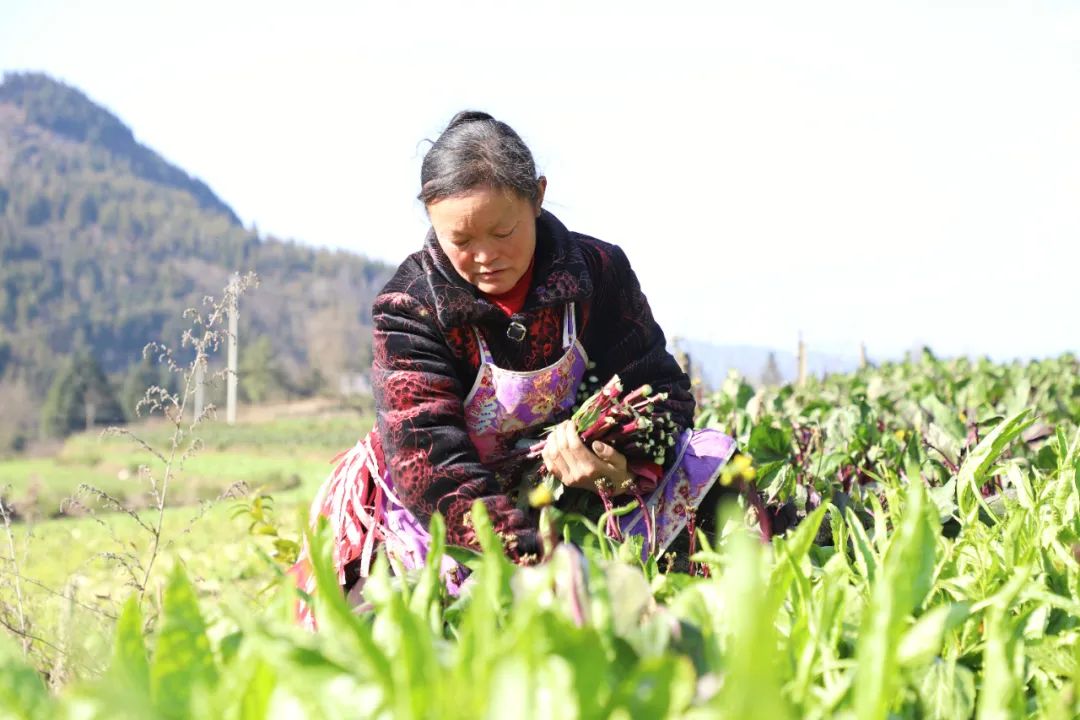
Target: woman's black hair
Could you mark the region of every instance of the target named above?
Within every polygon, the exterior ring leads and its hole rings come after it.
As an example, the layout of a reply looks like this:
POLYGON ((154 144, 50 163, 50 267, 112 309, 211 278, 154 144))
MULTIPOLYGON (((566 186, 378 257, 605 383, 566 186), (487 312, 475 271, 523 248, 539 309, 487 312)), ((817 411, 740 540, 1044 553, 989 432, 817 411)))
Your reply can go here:
POLYGON ((530 150, 510 126, 481 111, 463 111, 456 114, 425 155, 421 170, 421 190, 418 197, 425 205, 484 186, 488 186, 511 191, 535 204, 539 197, 539 183, 534 161, 530 150))

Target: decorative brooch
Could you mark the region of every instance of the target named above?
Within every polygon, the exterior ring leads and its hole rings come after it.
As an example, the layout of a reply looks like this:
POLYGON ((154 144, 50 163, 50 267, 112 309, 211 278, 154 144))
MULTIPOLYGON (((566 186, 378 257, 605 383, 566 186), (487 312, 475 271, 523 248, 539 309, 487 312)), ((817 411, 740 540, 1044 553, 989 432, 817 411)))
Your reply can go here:
POLYGON ((506 334, 508 338, 516 342, 520 342, 523 341, 526 335, 526 328, 520 321, 512 321, 507 328, 506 334))

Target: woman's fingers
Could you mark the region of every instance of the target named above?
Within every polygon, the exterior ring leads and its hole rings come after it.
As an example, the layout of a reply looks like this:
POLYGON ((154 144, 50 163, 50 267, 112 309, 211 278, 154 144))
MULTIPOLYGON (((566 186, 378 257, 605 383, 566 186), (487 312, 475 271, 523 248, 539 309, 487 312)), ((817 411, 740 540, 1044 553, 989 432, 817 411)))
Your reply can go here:
POLYGON ((567 452, 568 441, 567 436, 567 421, 556 426, 549 434, 542 455, 545 465, 553 475, 565 484, 572 485, 575 479, 570 467, 569 456, 567 452))
POLYGON ((564 457, 560 454, 555 457, 552 466, 552 474, 566 485, 573 485, 573 474, 564 457))
POLYGON ((566 421, 559 426, 565 433, 564 437, 567 449, 576 452, 585 447, 572 421, 566 421))
POLYGON ((626 458, 624 455, 608 444, 595 440, 592 444, 592 449, 598 459, 606 468, 605 476, 613 481, 615 494, 622 494, 626 490, 625 485, 627 481, 631 479, 626 458))
POLYGON ((549 436, 541 456, 547 468, 566 486, 596 490, 596 481, 602 478, 610 479, 617 493, 628 477, 626 457, 609 445, 598 441, 588 446, 582 441, 573 422, 567 421, 555 427, 549 436))
POLYGON ((569 478, 569 470, 563 454, 563 442, 561 432, 561 426, 557 426, 549 435, 541 455, 545 468, 561 481, 565 482, 565 478, 569 478))
POLYGON ((599 441, 592 442, 592 449, 596 456, 604 462, 609 464, 615 469, 626 470, 626 459, 624 455, 620 453, 612 446, 599 441))
POLYGON ((547 439, 542 455, 545 465, 553 475, 565 484, 570 484, 572 476, 566 454, 566 443, 565 422, 554 428, 547 439))
POLYGON ((573 422, 568 421, 560 426, 562 433, 561 441, 564 448, 562 455, 566 461, 574 484, 581 484, 596 479, 602 468, 598 467, 595 456, 584 445, 573 422))

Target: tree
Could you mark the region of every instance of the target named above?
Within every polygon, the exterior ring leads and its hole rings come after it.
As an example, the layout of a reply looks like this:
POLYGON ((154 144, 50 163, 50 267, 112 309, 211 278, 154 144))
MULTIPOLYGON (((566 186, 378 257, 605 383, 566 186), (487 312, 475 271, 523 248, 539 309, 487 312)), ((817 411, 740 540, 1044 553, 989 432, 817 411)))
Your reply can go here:
POLYGON ((34 227, 43 225, 51 219, 52 211, 52 206, 49 198, 43 195, 38 195, 30 204, 26 211, 26 224, 30 227, 34 227))
POLYGON ((28 383, 22 377, 0 377, 0 408, 4 408, 0 415, 0 455, 10 450, 17 452, 24 450, 29 438, 33 436, 33 430, 36 413, 34 393, 28 383))
POLYGON ((770 352, 767 358, 767 361, 761 375, 761 384, 764 386, 777 386, 783 383, 783 377, 778 365, 774 352, 770 352))
POLYGON ((13 349, 11 343, 0 335, 0 377, 4 376, 7 365, 11 362, 13 354, 13 349))
POLYGON ((79 204, 79 216, 78 220, 79 226, 84 226, 91 225, 97 222, 99 214, 98 204, 93 195, 88 194, 83 196, 79 204))
POLYGON ((249 342, 246 346, 241 346, 238 371, 238 389, 240 397, 246 401, 256 403, 264 402, 273 396, 281 394, 286 385, 284 375, 279 366, 269 336, 262 335, 249 342))
POLYGON ((360 325, 358 314, 343 303, 336 302, 308 315, 306 319, 307 351, 309 366, 315 370, 332 392, 336 392, 343 373, 354 370, 369 368, 371 360, 370 337, 360 325))
POLYGON ((63 367, 54 380, 48 392, 42 411, 42 419, 46 430, 49 434, 62 437, 81 429, 89 429, 94 426, 124 422, 124 415, 106 377, 92 356, 84 352, 78 352, 63 367))
MULTIPOLYGON (((171 392, 177 391, 175 377, 164 368, 156 363, 153 357, 147 357, 137 364, 131 366, 126 374, 120 394, 120 402, 123 411, 129 422, 135 421, 139 416, 136 412, 139 403, 143 398, 147 389, 152 386, 160 386, 171 392)), ((148 413, 146 407, 141 414, 145 418, 148 413)))

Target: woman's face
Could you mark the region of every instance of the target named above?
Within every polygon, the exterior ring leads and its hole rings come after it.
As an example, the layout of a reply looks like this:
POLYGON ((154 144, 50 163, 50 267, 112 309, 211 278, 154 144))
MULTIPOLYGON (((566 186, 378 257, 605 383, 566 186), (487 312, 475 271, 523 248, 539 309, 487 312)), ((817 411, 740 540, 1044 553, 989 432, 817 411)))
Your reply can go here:
POLYGON ((440 246, 460 276, 483 292, 497 295, 509 291, 525 273, 531 263, 536 244, 535 219, 539 214, 546 183, 545 178, 540 178, 538 199, 535 204, 514 192, 488 187, 477 188, 468 193, 439 200, 427 206, 428 214, 440 246))

